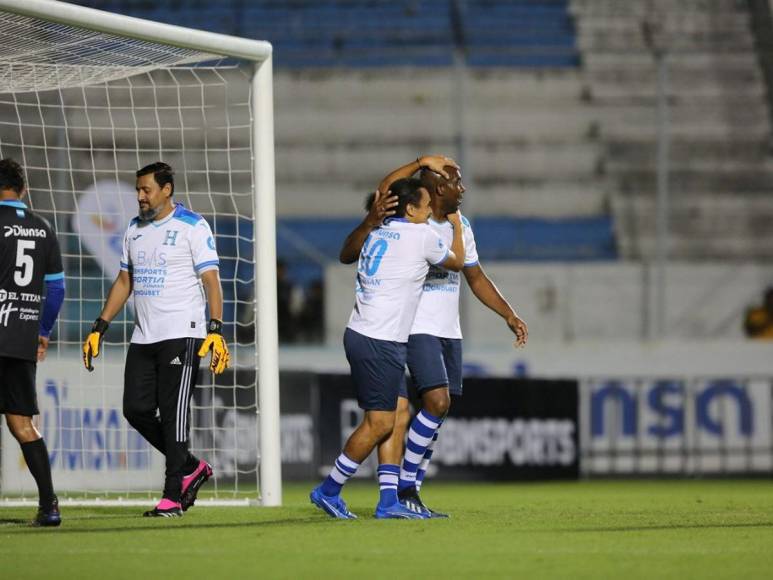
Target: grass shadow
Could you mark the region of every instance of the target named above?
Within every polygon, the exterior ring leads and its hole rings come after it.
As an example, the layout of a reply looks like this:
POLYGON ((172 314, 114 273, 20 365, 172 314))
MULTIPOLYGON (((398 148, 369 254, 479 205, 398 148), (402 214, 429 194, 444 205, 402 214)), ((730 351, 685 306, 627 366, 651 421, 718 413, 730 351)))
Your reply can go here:
POLYGON ((685 524, 663 525, 645 525, 613 527, 588 527, 566 528, 559 528, 541 531, 548 533, 565 532, 576 532, 581 533, 592 532, 611 533, 624 532, 657 531, 680 530, 707 529, 760 528, 773 527, 773 522, 750 522, 752 523, 704 524, 685 524))
MULTIPOLYGON (((332 520, 328 518, 308 517, 306 518, 285 518, 281 519, 247 522, 219 523, 202 523, 198 522, 182 523, 175 519, 161 518, 145 519, 149 522, 154 521, 157 525, 152 524, 133 526, 82 528, 68 528, 64 520, 61 528, 57 528, 57 534, 89 534, 112 533, 129 533, 141 531, 150 531, 173 532, 183 530, 206 530, 252 528, 256 528, 296 524, 312 525, 317 524, 329 524, 332 520)), ((39 528, 29 527, 29 520, 17 520, 12 523, 26 524, 16 529, 20 530, 39 530, 39 528)), ((10 528, 4 531, 8 532, 14 528, 10 526, 12 520, 1 520, 0 523, 7 521, 10 528)), ((120 518, 124 520, 137 518, 133 515, 131 518, 120 518)))
POLYGON ((26 518, 28 519, 20 518, 0 518, 0 526, 31 525, 32 518, 26 518))

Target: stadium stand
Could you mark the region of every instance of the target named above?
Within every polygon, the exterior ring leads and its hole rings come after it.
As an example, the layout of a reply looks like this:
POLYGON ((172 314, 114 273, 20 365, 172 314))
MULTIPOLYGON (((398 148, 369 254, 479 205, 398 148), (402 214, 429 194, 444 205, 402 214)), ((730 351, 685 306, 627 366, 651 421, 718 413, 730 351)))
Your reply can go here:
POLYGON ((574 0, 570 6, 576 21, 590 97, 600 120, 600 136, 604 146, 604 166, 611 179, 612 204, 622 257, 635 259, 652 257, 655 245, 656 139, 656 66, 643 34, 642 24, 648 21, 662 28, 655 34, 668 53, 671 151, 670 159, 671 187, 671 257, 677 259, 771 259, 773 252, 768 224, 773 215, 769 192, 773 184, 769 154, 770 126, 762 74, 757 59, 747 3, 732 0, 638 3, 621 8, 620 4, 611 0, 574 0))
POLYGON ((159 5, 153 2, 122 0, 82 0, 74 3, 158 21, 271 41, 276 48, 276 64, 281 67, 304 67, 450 66, 453 61, 453 46, 461 44, 469 52, 468 63, 473 66, 572 67, 578 63, 572 20, 567 11, 567 0, 464 1, 444 0, 299 0, 288 2, 273 0, 226 0, 213 7, 212 3, 195 0, 178 0, 159 5))
MULTIPOLYGON (((768 159, 770 130, 764 80, 757 59, 748 3, 731 0, 638 3, 625 7, 613 0, 468 0, 422 0, 224 1, 217 5, 197 0, 176 0, 160 6, 152 2, 121 0, 76 2, 173 23, 271 40, 277 49, 275 82, 279 252, 297 284, 317 280, 323 264, 335 258, 342 228, 350 227, 361 213, 363 199, 387 169, 423 152, 457 153, 461 134, 466 137, 465 178, 472 187, 463 210, 474 216, 485 241, 479 248, 486 260, 595 260, 651 258, 655 241, 656 70, 653 57, 642 30, 643 21, 654 23, 667 11, 660 39, 669 51, 671 126, 671 257, 684 260, 773 258, 768 225, 773 215, 767 191, 773 183, 768 159), (462 56, 464 64, 465 116, 458 118, 459 86, 449 67, 462 56)), ((192 190, 208 175, 193 171, 188 184, 192 190)), ((232 227, 223 220, 218 235, 230 236, 232 227)), ((230 118, 231 124, 242 124, 239 112, 230 118)), ((195 146, 196 131, 185 136, 195 146)))
MULTIPOLYGON (((513 2, 426 0, 418 1, 222 2, 216 10, 206 3, 189 0, 158 5, 148 2, 89 2, 90 6, 186 25, 195 25, 226 33, 232 24, 238 34, 271 40, 276 46, 277 77, 275 86, 279 231, 279 250, 297 281, 308 281, 319 274, 322 261, 336 258, 337 250, 319 242, 325 231, 338 243, 337 223, 318 216, 339 216, 350 223, 361 211, 363 198, 387 168, 421 152, 456 151, 459 130, 466 130, 470 143, 466 171, 475 174, 475 188, 467 207, 485 222, 488 216, 509 219, 515 228, 497 228, 503 235, 491 237, 491 255, 503 259, 544 259, 548 256, 576 259, 581 255, 572 249, 571 236, 562 241, 558 219, 571 219, 573 233, 587 229, 585 257, 614 258, 609 238, 587 254, 587 248, 612 230, 598 171, 599 151, 592 134, 595 122, 584 98, 573 24, 566 0, 521 0, 513 2), (470 77, 467 114, 463 129, 455 115, 456 87, 449 82, 448 67, 453 61, 455 47, 464 49, 470 77), (555 240, 551 248, 531 253, 522 248, 534 248, 548 240, 555 240), (309 257, 308 247, 327 249, 309 257), (524 235, 535 235, 533 242, 522 245, 524 235), (401 69, 397 75, 394 66, 417 65, 401 69)), ((186 143, 195 146, 196 133, 186 136, 186 143)), ((194 189, 200 176, 192 176, 190 186, 194 189)))

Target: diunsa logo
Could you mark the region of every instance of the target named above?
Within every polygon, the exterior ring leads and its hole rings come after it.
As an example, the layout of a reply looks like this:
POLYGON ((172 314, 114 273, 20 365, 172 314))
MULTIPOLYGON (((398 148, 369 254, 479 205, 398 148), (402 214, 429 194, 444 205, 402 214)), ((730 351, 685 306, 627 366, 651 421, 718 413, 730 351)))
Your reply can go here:
POLYGON ((26 228, 19 225, 15 225, 11 226, 7 225, 4 228, 4 237, 8 237, 12 236, 19 237, 37 237, 46 238, 47 236, 46 230, 42 228, 26 228))

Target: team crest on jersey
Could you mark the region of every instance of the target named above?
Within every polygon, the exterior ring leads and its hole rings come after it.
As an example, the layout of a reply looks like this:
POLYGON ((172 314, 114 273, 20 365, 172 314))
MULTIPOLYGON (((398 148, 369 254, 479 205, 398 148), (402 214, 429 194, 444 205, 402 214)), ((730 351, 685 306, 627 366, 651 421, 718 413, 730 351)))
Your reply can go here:
POLYGON ((46 230, 42 228, 26 228, 17 224, 12 226, 8 225, 4 225, 4 237, 37 237, 46 238, 47 236, 46 230))
POLYGON ((178 230, 166 230, 166 236, 163 245, 176 246, 176 238, 179 232, 178 230))

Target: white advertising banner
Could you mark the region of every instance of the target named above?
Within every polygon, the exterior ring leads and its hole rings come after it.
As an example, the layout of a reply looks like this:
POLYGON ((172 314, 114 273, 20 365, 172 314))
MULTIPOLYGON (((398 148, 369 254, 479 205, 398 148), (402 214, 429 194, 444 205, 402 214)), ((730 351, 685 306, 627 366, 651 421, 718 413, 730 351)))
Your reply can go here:
POLYGON ((771 379, 696 378, 692 379, 644 378, 614 379, 584 380, 580 386, 581 472, 585 474, 678 474, 682 475, 764 473, 773 469, 773 441, 771 437, 771 379))
MULTIPOLYGON (((37 383, 40 414, 35 420, 45 439, 48 449, 56 492, 94 490, 120 492, 135 490, 159 490, 163 487, 164 457, 154 449, 127 423, 122 414, 123 364, 112 363, 100 358, 93 373, 88 373, 77 360, 62 362, 51 356, 37 367, 37 383)), ((0 489, 4 495, 34 495, 36 491, 35 483, 26 467, 19 446, 5 429, 2 440, 0 489)))

